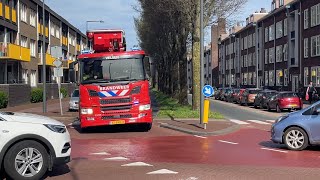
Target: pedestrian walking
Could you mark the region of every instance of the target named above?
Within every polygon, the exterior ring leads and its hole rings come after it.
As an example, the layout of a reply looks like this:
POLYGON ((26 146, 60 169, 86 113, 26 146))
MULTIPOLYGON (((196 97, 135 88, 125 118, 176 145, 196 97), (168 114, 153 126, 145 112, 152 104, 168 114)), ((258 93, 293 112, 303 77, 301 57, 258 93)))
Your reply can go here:
POLYGON ((313 82, 309 82, 311 83, 309 84, 306 92, 306 100, 309 100, 309 103, 312 104, 313 98, 313 97, 317 91, 316 90, 314 86, 313 87, 313 82))

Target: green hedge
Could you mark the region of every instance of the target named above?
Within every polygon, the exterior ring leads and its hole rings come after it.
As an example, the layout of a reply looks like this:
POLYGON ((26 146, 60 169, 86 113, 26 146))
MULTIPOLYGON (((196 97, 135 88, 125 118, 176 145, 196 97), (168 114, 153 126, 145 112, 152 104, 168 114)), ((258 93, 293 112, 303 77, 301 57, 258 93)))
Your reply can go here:
POLYGON ((0 110, 2 108, 6 108, 8 104, 8 98, 7 94, 1 91, 0 92, 0 110))
POLYGON ((61 87, 60 91, 62 94, 64 99, 65 98, 68 96, 68 90, 66 89, 67 88, 61 87))
POLYGON ((34 88, 33 90, 32 88, 31 95, 31 102, 34 103, 42 102, 43 100, 43 89, 39 88, 34 88))

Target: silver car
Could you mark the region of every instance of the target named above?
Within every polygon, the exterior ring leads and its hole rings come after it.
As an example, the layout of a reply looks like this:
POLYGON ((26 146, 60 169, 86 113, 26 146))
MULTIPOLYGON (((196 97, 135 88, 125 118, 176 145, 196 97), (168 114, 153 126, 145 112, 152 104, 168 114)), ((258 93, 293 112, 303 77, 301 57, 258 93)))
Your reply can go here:
POLYGON ((71 98, 69 102, 69 111, 78 111, 79 107, 79 90, 77 89, 75 90, 74 90, 71 96, 71 98))

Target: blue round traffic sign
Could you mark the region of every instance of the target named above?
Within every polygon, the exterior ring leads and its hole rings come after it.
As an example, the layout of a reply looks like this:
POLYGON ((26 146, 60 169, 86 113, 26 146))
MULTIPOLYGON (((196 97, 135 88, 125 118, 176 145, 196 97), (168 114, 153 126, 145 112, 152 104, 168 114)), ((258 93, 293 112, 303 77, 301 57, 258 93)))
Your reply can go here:
POLYGON ((203 87, 202 92, 205 97, 209 97, 213 95, 214 94, 214 90, 212 86, 211 85, 207 85, 203 87))

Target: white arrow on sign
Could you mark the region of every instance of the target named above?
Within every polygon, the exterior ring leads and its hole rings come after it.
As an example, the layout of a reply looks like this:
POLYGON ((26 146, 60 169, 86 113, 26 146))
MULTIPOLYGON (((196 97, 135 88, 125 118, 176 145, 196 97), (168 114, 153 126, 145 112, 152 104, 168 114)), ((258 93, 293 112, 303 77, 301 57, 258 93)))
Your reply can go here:
POLYGON ((206 87, 205 90, 205 94, 211 94, 211 89, 206 87))

